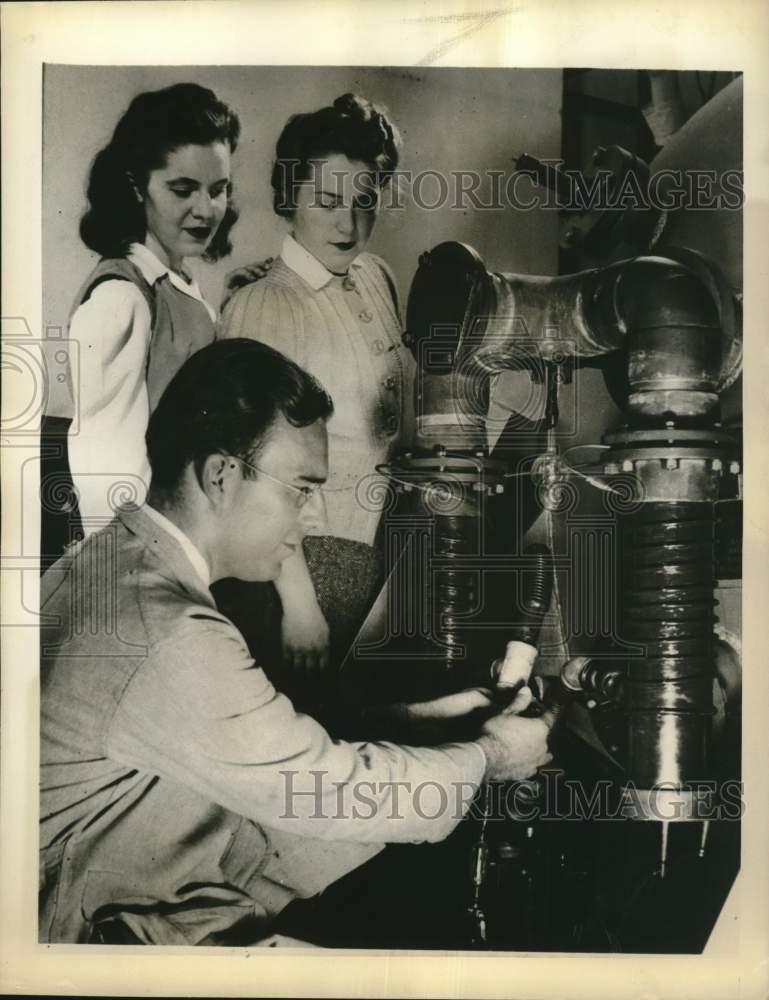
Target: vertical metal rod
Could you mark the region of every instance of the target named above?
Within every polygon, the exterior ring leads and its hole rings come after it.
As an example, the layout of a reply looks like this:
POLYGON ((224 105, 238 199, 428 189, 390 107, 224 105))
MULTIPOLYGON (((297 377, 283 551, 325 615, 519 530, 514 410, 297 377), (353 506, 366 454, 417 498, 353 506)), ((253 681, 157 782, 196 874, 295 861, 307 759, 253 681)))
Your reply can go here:
POLYGON ((709 820, 704 820, 703 823, 702 832, 698 855, 701 859, 705 856, 706 843, 709 830, 709 820))
POLYGON ((487 929, 486 916, 482 904, 482 895, 486 877, 489 853, 487 838, 487 828, 492 806, 491 793, 491 787, 488 782, 483 785, 483 815, 478 840, 473 849, 471 871, 471 900, 467 910, 474 924, 473 943, 484 947, 487 943, 487 929))
POLYGON ((663 819, 662 823, 661 846, 660 878, 664 879, 666 871, 666 865, 668 845, 668 833, 669 821, 663 819))

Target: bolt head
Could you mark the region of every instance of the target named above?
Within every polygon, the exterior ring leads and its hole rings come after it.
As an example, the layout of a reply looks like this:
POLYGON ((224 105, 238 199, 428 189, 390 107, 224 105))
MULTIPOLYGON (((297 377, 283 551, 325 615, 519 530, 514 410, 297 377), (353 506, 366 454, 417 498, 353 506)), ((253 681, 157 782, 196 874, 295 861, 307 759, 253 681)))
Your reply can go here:
POLYGON ((729 472, 736 475, 740 473, 740 464, 736 461, 731 461, 729 468, 729 472))
POLYGON ((633 462, 629 459, 625 459, 622 463, 622 472, 633 472, 633 462))
POLYGON ((723 468, 723 463, 721 459, 715 458, 712 462, 712 471, 721 471, 723 468))

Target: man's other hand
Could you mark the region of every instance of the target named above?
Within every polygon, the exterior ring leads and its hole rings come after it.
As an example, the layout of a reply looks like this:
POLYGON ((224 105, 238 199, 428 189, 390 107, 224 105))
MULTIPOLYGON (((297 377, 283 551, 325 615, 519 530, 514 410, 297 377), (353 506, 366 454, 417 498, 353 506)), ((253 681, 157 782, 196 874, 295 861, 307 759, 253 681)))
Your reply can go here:
POLYGON ((485 752, 488 763, 485 779, 490 780, 521 780, 534 774, 538 768, 548 763, 552 758, 547 746, 547 740, 554 717, 548 712, 537 718, 520 718, 517 713, 524 710, 531 700, 530 688, 521 689, 512 704, 501 713, 488 719, 481 728, 481 734, 477 741, 485 752))

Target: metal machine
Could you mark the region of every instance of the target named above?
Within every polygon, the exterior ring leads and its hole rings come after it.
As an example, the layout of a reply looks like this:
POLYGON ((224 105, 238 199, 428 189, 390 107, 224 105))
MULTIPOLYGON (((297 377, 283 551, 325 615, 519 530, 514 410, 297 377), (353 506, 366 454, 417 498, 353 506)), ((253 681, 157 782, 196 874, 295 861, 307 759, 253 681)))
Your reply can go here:
MULTIPOLYGON (((369 697, 421 698, 481 683, 503 689, 525 678, 559 715, 556 765, 588 798, 607 786, 604 808, 559 824, 534 823, 532 806, 559 811, 566 793, 543 779, 525 784, 507 804, 508 823, 495 826, 487 789, 472 854, 468 910, 477 947, 551 949, 682 951, 702 949, 739 864, 738 809, 732 808, 739 777, 739 625, 732 594, 724 592, 724 576, 736 578, 741 476, 739 381, 742 361, 738 239, 711 243, 724 218, 684 212, 639 226, 617 248, 633 252, 594 268, 558 277, 491 273, 472 247, 445 242, 421 256, 409 297, 406 335, 418 366, 416 446, 383 469, 395 492, 386 520, 392 563, 386 640, 362 644, 357 654, 380 666, 367 672, 369 697), (621 420, 578 446, 591 461, 574 462, 558 440, 559 399, 568 384, 580 413, 594 402, 577 391, 585 366, 603 359, 607 391, 621 412, 621 420), (512 421, 511 432, 489 451, 485 422, 494 377, 511 367, 525 371, 545 389, 538 421, 512 421), (598 623, 587 644, 578 622, 587 616, 598 623), (679 920, 682 893, 694 910, 679 920)), ((702 161, 702 131, 723 129, 738 97, 736 84, 705 107, 660 156, 664 166, 702 161)))

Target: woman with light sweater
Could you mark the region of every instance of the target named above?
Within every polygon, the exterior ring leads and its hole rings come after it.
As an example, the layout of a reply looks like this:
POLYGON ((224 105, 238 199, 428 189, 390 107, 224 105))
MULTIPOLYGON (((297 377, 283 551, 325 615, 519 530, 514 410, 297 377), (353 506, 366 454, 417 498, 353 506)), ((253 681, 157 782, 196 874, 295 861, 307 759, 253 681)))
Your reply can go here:
MULTIPOLYGON (((89 206, 79 226, 83 243, 102 257, 77 293, 69 329, 70 338, 78 343, 80 366, 72 388, 77 421, 58 423, 54 430, 67 435, 67 461, 84 535, 96 531, 111 519, 116 505, 128 499, 142 504, 150 476, 144 439, 150 414, 168 382, 189 355, 214 340, 216 314, 184 267, 186 259, 200 256, 214 261, 230 251, 228 234, 237 216, 231 204, 230 158, 241 131, 237 116, 208 89, 191 83, 183 83, 136 96, 118 122, 110 142, 96 155, 87 185, 89 206)), ((43 562, 54 560, 76 529, 75 500, 43 508, 43 562)), ((47 477, 53 485, 61 482, 60 471, 47 477)), ((46 496, 46 469, 42 470, 44 505, 46 496)), ((61 487, 47 491, 61 501, 61 487)))
POLYGON ((384 112, 358 96, 347 94, 318 111, 291 117, 278 138, 272 181, 274 211, 289 224, 279 257, 266 269, 254 268, 253 281, 234 294, 223 312, 223 337, 252 337, 272 345, 317 377, 333 397, 335 412, 328 425, 330 479, 323 489, 328 520, 305 539, 304 551, 285 564, 277 585, 283 609, 282 640, 284 658, 295 670, 310 675, 327 664, 330 626, 332 651, 340 655, 354 635, 382 582, 382 564, 375 543, 384 498, 383 481, 374 470, 408 442, 414 361, 403 343, 394 279, 384 260, 364 252, 375 224, 381 192, 397 166, 400 138, 384 112))

